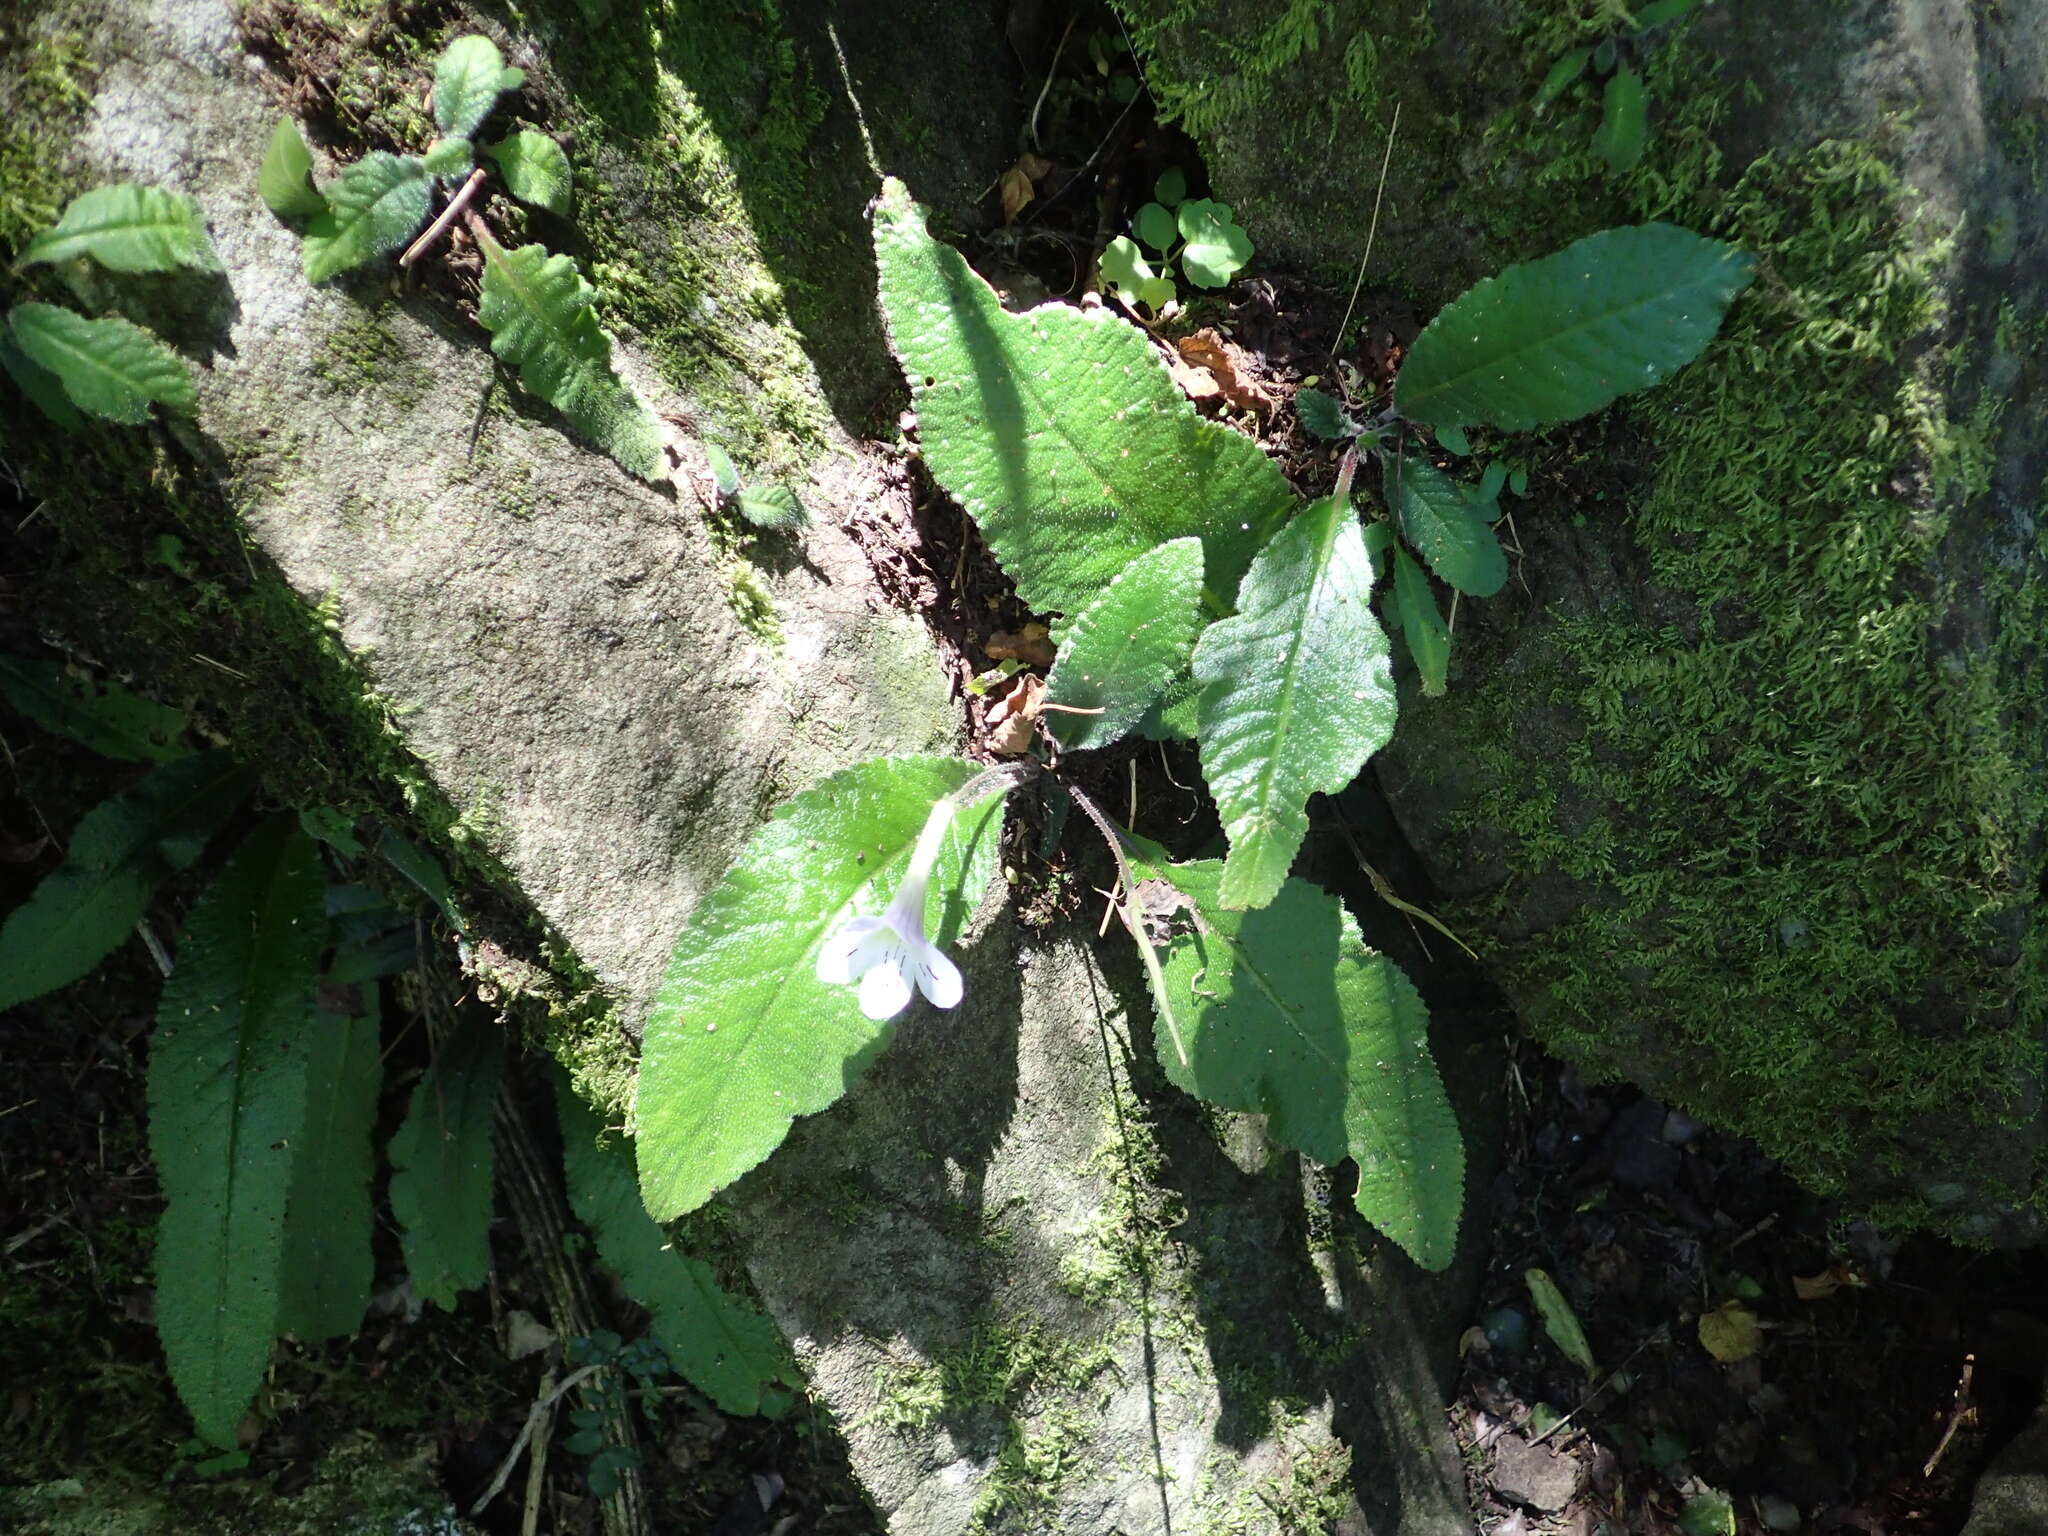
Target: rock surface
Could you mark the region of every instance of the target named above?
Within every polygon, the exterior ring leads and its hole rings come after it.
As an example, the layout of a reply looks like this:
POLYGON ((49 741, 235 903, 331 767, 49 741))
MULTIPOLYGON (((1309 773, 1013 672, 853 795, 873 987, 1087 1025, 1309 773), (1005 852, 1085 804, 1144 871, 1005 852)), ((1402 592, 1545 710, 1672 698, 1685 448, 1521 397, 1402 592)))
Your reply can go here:
POLYGON ((1499 598, 1460 606, 1449 697, 1427 701, 1408 677, 1397 738, 1374 766, 1407 832, 1525 1022, 1561 1054, 1757 1140, 1795 1175, 1885 1223, 1927 1225, 1972 1242, 2027 1242, 2043 1231, 2044 927, 2039 495, 2048 459, 2039 385, 2048 213, 2032 125, 2048 49, 2048 7, 1919 0, 1712 4, 1680 26, 1621 41, 1649 84, 1651 132, 1641 165, 1617 176, 1593 152, 1603 90, 1591 74, 1544 107, 1537 93, 1553 62, 1614 26, 1589 9, 1515 0, 1451 0, 1398 17, 1358 0, 1318 7, 1316 25, 1249 0, 1124 0, 1159 96, 1197 132, 1217 185, 1266 254, 1351 280, 1398 102, 1401 110, 1367 283, 1412 301, 1416 323, 1481 276, 1604 226, 1661 218, 1742 243, 1762 270, 1705 356, 1662 388, 1544 439, 1477 444, 1530 465, 1531 498, 1512 507, 1517 573, 1499 598))
MULTIPOLYGON (((640 243, 663 283, 683 283, 674 225, 626 225, 635 189, 717 211, 724 263, 691 276, 712 307, 755 304, 762 376, 736 401, 677 393, 677 379, 719 377, 712 354, 626 344, 620 365, 670 418, 740 435, 776 463, 805 455, 816 527, 784 555, 738 555, 711 533, 690 491, 641 485, 564 437, 550 413, 497 384, 481 334, 430 300, 378 298, 375 280, 307 288, 296 240, 257 203, 252 175, 277 114, 214 0, 114 0, 65 13, 104 59, 79 148, 92 174, 172 185, 197 197, 227 266, 226 285, 193 305, 179 338, 206 357, 193 458, 248 529, 250 581, 270 561, 332 642, 403 759, 407 799, 444 799, 453 817, 435 830, 550 934, 572 989, 587 971, 611 1008, 570 1045, 615 1055, 646 1006, 673 931, 769 805, 836 767, 874 753, 948 746, 959 730, 925 631, 886 603, 844 524, 907 518, 906 491, 837 424, 867 424, 895 387, 885 353, 856 350, 863 261, 840 260, 837 295, 811 289, 778 310, 770 273, 821 280, 833 264, 800 258, 789 208, 760 205, 706 132, 686 164, 636 168, 610 140, 584 231, 600 251, 640 243), (813 371, 804 357, 826 334, 856 338, 813 371)), ((1287 1157, 1224 1158, 1210 1120, 1158 1079, 1135 979, 1066 942, 1027 940, 997 917, 969 954, 970 1004, 955 1015, 914 1014, 870 1077, 733 1192, 731 1204, 760 1296, 794 1339, 893 1532, 954 1535, 978 1516, 993 1530, 1310 1530, 1365 1513, 1380 1532, 1454 1533, 1470 1527, 1441 1414, 1440 1374, 1462 1319, 1478 1237, 1450 1277, 1421 1277, 1287 1157)), ((701 133, 705 116, 774 148, 776 128, 731 96, 690 107, 701 38, 648 37, 643 87, 701 133)), ((934 89, 925 66, 852 6, 839 33, 865 101, 934 89)), ((813 120, 821 227, 857 227, 861 157, 850 117, 833 108, 813 120)), ((1484 1186, 1493 1030, 1475 1025, 1439 1043, 1484 1186)), ((507 39, 545 92, 600 79, 587 32, 562 44, 580 62, 552 80, 544 38, 507 39)), ((948 7, 927 41, 943 53, 997 52, 988 15, 948 7)), ((808 16, 793 47, 820 92, 838 79, 808 16)), ((1001 140, 942 146, 934 159, 994 165, 1011 146, 1001 140)), ((82 476, 50 514, 82 529, 97 492, 82 476)), ((673 294, 624 281, 628 314, 672 315, 673 294)), ((122 630, 118 596, 101 593, 110 647, 122 630)), ((687 482, 698 450, 678 437, 687 482)))

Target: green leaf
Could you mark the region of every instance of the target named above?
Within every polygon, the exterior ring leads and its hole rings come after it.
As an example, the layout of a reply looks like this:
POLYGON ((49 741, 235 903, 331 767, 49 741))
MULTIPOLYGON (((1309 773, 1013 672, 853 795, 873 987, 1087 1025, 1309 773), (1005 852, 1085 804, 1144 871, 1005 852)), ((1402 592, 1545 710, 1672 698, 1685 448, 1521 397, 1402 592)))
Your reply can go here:
POLYGON ((1448 477, 1419 456, 1397 458, 1387 469, 1385 480, 1406 541, 1443 580, 1468 596, 1494 596, 1506 582, 1509 569, 1498 539, 1479 508, 1472 487, 1448 477))
POLYGON ((1166 207, 1156 202, 1143 205, 1133 217, 1133 228, 1140 241, 1162 253, 1168 252, 1178 242, 1179 236, 1176 220, 1166 207))
POLYGON ((1442 697, 1446 691, 1451 637, 1425 574, 1400 545, 1392 547, 1395 566, 1395 612, 1427 697, 1442 697))
POLYGON ((259 193, 272 212, 284 218, 311 216, 325 211, 328 202, 311 183, 312 157, 295 122, 287 116, 277 126, 259 174, 259 193))
POLYGON ((1458 457, 1467 457, 1472 452, 1466 432, 1461 428, 1453 426, 1446 426, 1438 430, 1436 434, 1439 445, 1446 451, 1458 457))
POLYGON ((1188 279, 1201 288, 1223 288, 1249 261, 1255 249, 1245 232, 1235 223, 1229 206, 1206 199, 1183 201, 1177 210, 1178 229, 1187 243, 1179 259, 1188 279))
POLYGON ((252 778, 223 751, 178 759, 154 770, 131 789, 101 804, 83 818, 72 836, 68 856, 0 926, 0 1010, 78 980, 115 949, 144 914, 157 884, 195 861, 210 836, 248 792, 252 778))
POLYGON ((187 415, 197 407, 196 391, 184 361, 149 333, 121 318, 81 316, 67 309, 38 302, 16 304, 8 317, 13 342, 30 360, 59 379, 70 402, 86 412, 131 425, 146 423, 153 400, 187 415))
POLYGON ((1294 503, 1284 477, 1251 440, 1199 417, 1138 329, 1112 313, 1052 304, 1012 316, 957 252, 933 240, 902 184, 891 179, 878 205, 875 234, 883 308, 916 405, 923 455, 934 476, 973 517, 1027 604, 1041 612, 1077 614, 1137 555, 1176 537, 1197 536, 1203 540, 1206 590, 1212 611, 1224 612, 1249 561, 1294 503))
POLYGON ((489 38, 473 34, 457 38, 448 45, 437 63, 434 87, 434 108, 436 120, 443 138, 468 138, 486 120, 503 91, 517 88, 525 79, 522 71, 506 68, 500 50, 489 38))
POLYGON ((1612 36, 1601 41, 1594 49, 1592 64, 1594 71, 1599 74, 1606 74, 1614 69, 1618 55, 1617 42, 1612 36))
POLYGON ((1341 402, 1335 397, 1315 388, 1303 388, 1297 392, 1295 400, 1298 416, 1304 428, 1314 436, 1325 441, 1340 441, 1355 437, 1359 430, 1358 424, 1346 413, 1341 402))
POLYGON ((794 491, 784 484, 776 483, 763 486, 744 487, 734 497, 734 506, 747 521, 757 526, 772 529, 788 529, 806 526, 810 523, 809 513, 794 491))
POLYGON ((730 456, 721 448, 714 444, 706 443, 702 445, 715 484, 722 499, 737 496, 744 484, 730 456))
POLYGON ((204 1439, 221 1448, 236 1447, 238 1425, 268 1366, 276 1330, 287 1197, 304 1119, 319 956, 325 932, 321 903, 322 878, 315 846, 289 817, 278 817, 251 834, 195 906, 179 946, 178 963, 165 985, 150 1049, 148 1092, 150 1142, 165 1200, 156 1249, 155 1320, 174 1384, 204 1439))
POLYGON ((1177 207, 1186 198, 1187 182, 1185 171, 1179 167, 1171 167, 1160 175, 1155 184, 1154 196, 1157 201, 1169 208, 1177 207))
POLYGON ((22 393, 63 431, 78 431, 85 425, 84 419, 65 393, 60 379, 53 373, 28 358, 5 331, 0 331, 0 365, 22 393))
POLYGON ((1683 1536, 1735 1536, 1738 1529, 1734 1508, 1727 1496, 1717 1491, 1710 1490, 1689 1498, 1679 1511, 1678 1524, 1683 1536))
POLYGON ((1537 97, 1539 103, 1551 101, 1581 77, 1594 50, 1591 46, 1573 48, 1555 62, 1540 87, 1537 97))
POLYGON ((218 272, 220 265, 196 203, 190 197, 158 188, 123 183, 94 189, 75 197, 54 227, 33 239, 21 254, 18 265, 60 261, 85 256, 111 270, 123 272, 159 272, 188 268, 218 272))
POLYGON ((436 859, 393 829, 387 827, 382 831, 376 853, 431 900, 453 928, 460 931, 464 926, 453 902, 447 873, 436 859))
POLYGON ((1184 671, 1173 679, 1135 729, 1149 740, 1195 740, 1199 730, 1199 699, 1201 688, 1190 673, 1184 671))
POLYGON ((1137 301, 1153 311, 1156 315, 1176 299, 1178 290, 1169 273, 1145 279, 1138 284, 1135 295, 1137 301))
POLYGON ((564 217, 571 211, 573 178, 570 163, 564 150, 552 136, 522 128, 497 144, 486 146, 483 153, 497 163, 512 194, 522 201, 564 217))
POLYGON ((1045 703, 1083 709, 1102 709, 1102 714, 1048 713, 1049 729, 1068 750, 1106 747, 1133 729, 1188 663, 1200 618, 1202 554, 1200 540, 1182 537, 1135 558, 1067 628, 1047 684, 1045 703))
POLYGON ((1544 1269, 1533 1268, 1526 1271, 1525 1279, 1546 1332, 1564 1355, 1590 1377, 1597 1373, 1594 1356, 1575 1313, 1559 1288, 1544 1269))
POLYGON ((1157 280, 1157 275, 1137 244, 1127 236, 1118 236, 1104 249, 1099 264, 1101 274, 1111 289, 1121 291, 1126 298, 1143 302, 1141 291, 1146 285, 1157 280))
POLYGON ((619 1136, 599 1144, 604 1128, 559 1073, 556 1078, 567 1188, 575 1214, 594 1235, 598 1257, 617 1274, 627 1295, 650 1313, 652 1330, 678 1372, 726 1414, 750 1416, 760 1411, 764 1384, 798 1379, 776 1325, 754 1307, 723 1289, 708 1264, 678 1252, 641 1202, 631 1143, 619 1136))
POLYGON ((1655 222, 1601 231, 1547 258, 1516 266, 1478 284, 1447 306, 1419 336, 1395 381, 1394 403, 1403 417, 1439 427, 1484 423, 1512 432, 1584 417, 1626 393, 1651 387, 1691 361, 1713 337, 1729 304, 1754 275, 1753 260, 1734 246, 1655 222))
POLYGON ((424 167, 431 176, 449 180, 467 175, 474 163, 474 149, 467 138, 444 138, 437 141, 430 146, 423 160, 424 167))
POLYGON ((1688 14, 1700 4, 1702 0, 1653 0, 1653 2, 1636 12, 1635 20, 1639 31, 1645 31, 1670 23, 1688 14))
POLYGON ((62 664, 0 655, 0 693, 12 707, 46 731, 73 741, 102 756, 133 762, 166 762, 189 755, 181 739, 187 723, 184 712, 134 693, 114 682, 98 682, 70 673, 62 664))
POLYGON ((492 334, 492 353, 519 369, 522 385, 560 410, 577 436, 612 457, 623 469, 651 481, 663 474, 661 430, 650 409, 612 369, 610 339, 596 321, 595 294, 568 256, 550 256, 539 244, 508 251, 484 236, 485 269, 478 318, 492 334))
POLYGON ((303 269, 307 280, 315 284, 406 244, 426 218, 433 183, 423 159, 374 150, 346 168, 326 189, 327 208, 309 221, 303 244, 303 269))
POLYGON ((1244 580, 1238 615, 1214 622, 1204 632, 1193 656, 1193 674, 1203 685, 1199 706, 1202 769, 1231 843, 1220 898, 1231 908, 1263 907, 1279 889, 1307 832, 1306 802, 1310 793, 1340 791, 1391 736, 1396 719, 1388 641, 1370 607, 1372 574, 1358 524, 1349 506, 1326 498, 1310 505, 1262 551, 1244 580))
POLYGON ((1647 133, 1647 97, 1641 76, 1625 65, 1608 79, 1603 94, 1603 117, 1593 145, 1613 173, 1620 174, 1632 169, 1639 163, 1645 148, 1647 133))
POLYGON ((493 1119, 503 1060, 503 1034, 496 1021, 469 1021, 441 1043, 428 1070, 413 1091, 406 1118, 390 1142, 390 1204, 401 1229, 401 1244, 416 1293, 423 1299, 452 1310, 461 1291, 483 1284, 490 1270, 489 1230, 493 1207, 493 1119))
MULTIPOLYGON (((777 809, 702 903, 676 943, 646 1029, 638 1091, 639 1171, 648 1210, 662 1220, 696 1208, 775 1150, 798 1115, 815 1113, 838 1099, 892 1039, 893 1025, 864 1018, 853 988, 820 983, 814 970, 823 941, 852 915, 879 913, 894 894, 933 804, 976 776, 975 765, 947 758, 912 756, 871 760, 842 771, 777 809)), ((928 900, 937 904, 936 943, 950 943, 991 879, 1001 818, 999 796, 960 813, 947 834, 928 900)))
MULTIPOLYGON (((322 1007, 307 1040, 307 1100, 305 1120, 296 1144, 285 1216, 284 1254, 277 1328, 308 1343, 356 1333, 368 1306, 374 1281, 372 1185, 374 1131, 382 1073, 377 987, 349 987, 350 999, 363 1011, 344 1015, 322 1007)), ((330 969, 329 985, 341 979, 330 969)))
POLYGON ((1365 946, 1353 918, 1334 897, 1307 882, 1287 879, 1270 905, 1253 912, 1232 912, 1222 905, 1223 865, 1213 860, 1167 866, 1157 849, 1140 842, 1136 870, 1142 881, 1164 880, 1195 904, 1194 921, 1177 920, 1160 956, 1166 1007, 1179 1022, 1185 1058, 1167 1029, 1156 1030, 1156 1053, 1169 1080, 1207 1103, 1266 1116, 1271 1137, 1327 1166, 1352 1156, 1361 1168, 1355 1203, 1361 1213, 1426 1269, 1443 1270, 1455 1249, 1463 1193, 1464 1155, 1458 1127, 1427 1045, 1427 1008, 1399 966, 1365 946))

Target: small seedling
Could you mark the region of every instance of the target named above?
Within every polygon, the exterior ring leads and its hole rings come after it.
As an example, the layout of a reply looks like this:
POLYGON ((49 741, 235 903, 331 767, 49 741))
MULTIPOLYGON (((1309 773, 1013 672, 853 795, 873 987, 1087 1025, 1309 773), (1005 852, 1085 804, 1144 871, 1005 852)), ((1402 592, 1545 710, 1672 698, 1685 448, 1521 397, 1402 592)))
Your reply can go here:
POLYGON ((1648 98, 1639 62, 1659 29, 1673 24, 1695 9, 1703 0, 1655 0, 1635 13, 1633 26, 1594 43, 1573 48, 1555 61, 1538 90, 1539 107, 1559 98, 1586 76, 1602 81, 1602 119, 1592 146, 1616 175, 1627 172, 1639 164, 1647 144, 1649 124, 1648 98))
POLYGON ((1154 199, 1138 209, 1131 224, 1137 240, 1121 235, 1106 248, 1099 264, 1106 287, 1129 307, 1143 306, 1157 316, 1178 297, 1174 265, 1176 259, 1186 280, 1203 289, 1222 289, 1248 263, 1255 249, 1228 206, 1208 199, 1187 199, 1185 172, 1172 167, 1155 182, 1154 199))

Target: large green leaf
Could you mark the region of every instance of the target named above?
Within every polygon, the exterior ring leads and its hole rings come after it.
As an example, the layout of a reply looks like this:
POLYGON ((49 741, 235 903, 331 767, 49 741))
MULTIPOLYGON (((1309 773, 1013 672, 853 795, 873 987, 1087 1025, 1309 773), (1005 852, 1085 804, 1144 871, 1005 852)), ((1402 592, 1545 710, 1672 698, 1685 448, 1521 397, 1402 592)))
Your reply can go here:
POLYGON ((1475 499, 1472 488, 1445 475, 1419 456, 1408 456, 1387 464, 1385 482, 1405 539, 1449 585, 1472 597, 1494 596, 1505 583, 1509 569, 1498 538, 1475 499))
POLYGON ((483 1284, 490 1269, 489 1230, 493 1209, 493 1119, 504 1055, 502 1028, 492 1022, 468 1021, 440 1044, 430 1068, 413 1091, 406 1118, 390 1142, 390 1201, 415 1291, 424 1299, 452 1310, 461 1291, 483 1284))
POLYGON ((1161 959, 1161 979, 1187 1055, 1183 1061, 1166 1030, 1159 1030, 1156 1050, 1168 1079, 1197 1097, 1230 1110, 1265 1114, 1273 1139, 1327 1165, 1352 1156, 1361 1168, 1356 1208, 1426 1269, 1441 1270, 1454 1253, 1463 1193, 1464 1156, 1459 1131, 1427 1044, 1427 1008, 1400 967, 1365 946, 1355 922, 1335 898, 1309 883, 1289 878, 1271 904, 1256 912, 1236 913, 1222 906, 1223 865, 1215 860, 1168 866, 1156 848, 1140 843, 1134 871, 1144 880, 1164 879, 1195 905, 1196 918, 1174 917, 1161 959))
POLYGON ((1306 800, 1314 792, 1335 793, 1391 738, 1396 716, 1387 638, 1371 609, 1372 571, 1356 519, 1347 503, 1325 498, 1308 507, 1261 552, 1242 583, 1239 615, 1210 624, 1195 649, 1192 672, 1202 687, 1198 705, 1201 765, 1230 842, 1221 898, 1233 908, 1261 907, 1277 893, 1307 832, 1306 800))
POLYGON ((305 1121, 297 1143, 287 1205, 278 1330, 309 1343, 356 1332, 369 1302, 374 1276, 372 1241, 373 1137, 382 1073, 377 987, 347 987, 349 1013, 321 1009, 307 1045, 309 1083, 305 1121))
POLYGON ((506 68, 501 52, 489 38, 473 34, 453 39, 437 62, 434 87, 434 111, 442 135, 447 138, 469 138, 489 115, 502 91, 515 89, 525 81, 523 71, 506 68))
POLYGON ((184 712, 141 696, 111 681, 94 681, 69 673, 61 664, 0 655, 0 696, 47 732, 71 739, 102 756, 137 762, 165 762, 188 755, 182 740, 186 723, 184 712))
POLYGON ((612 370, 610 339, 599 326, 594 310, 595 294, 568 256, 550 256, 542 246, 530 245, 507 251, 487 236, 483 240, 485 268, 478 318, 492 334, 491 347, 496 356, 518 367, 523 385, 561 411, 577 434, 630 472, 652 481, 664 471, 660 427, 650 410, 612 370))
POLYGON ((729 1415, 752 1415, 760 1411, 763 1385, 779 1380, 795 1381, 796 1371, 775 1325, 756 1308, 722 1288, 708 1264, 680 1253, 642 1205, 631 1145, 622 1135, 605 1140, 596 1116, 558 1074, 557 1083, 566 1185, 576 1215, 594 1235, 599 1258, 617 1274, 627 1295, 650 1312, 653 1330, 676 1370, 729 1415))
POLYGON ((188 414, 197 406, 194 385, 184 362, 153 336, 128 321, 112 316, 87 318, 62 307, 36 302, 17 304, 8 315, 12 339, 24 355, 60 380, 66 395, 81 410, 125 424, 137 425, 147 422, 152 401, 188 414))
POLYGON ((374 150, 344 169, 325 191, 327 208, 309 220, 303 244, 303 269, 308 282, 317 283, 404 245, 422 225, 429 207, 432 184, 425 162, 418 158, 374 150))
POLYGON ((156 1253, 155 1319, 173 1381, 204 1439, 223 1448, 236 1446, 238 1425, 269 1364, 276 1327, 287 1196, 306 1107, 308 1055, 315 1023, 319 955, 325 932, 317 848, 290 817, 279 817, 252 833, 194 907, 164 991, 150 1048, 148 1091, 150 1142, 165 1200, 156 1253))
POLYGON ((311 184, 312 157, 296 124, 289 116, 278 123, 259 173, 258 192, 272 212, 284 218, 312 216, 325 210, 328 202, 311 184))
POLYGON ((1101 709, 1101 714, 1049 713, 1048 718, 1053 735, 1068 749, 1107 747, 1135 726, 1187 665, 1199 623, 1203 549, 1196 538, 1173 540, 1135 558, 1067 629, 1048 680, 1046 702, 1076 709, 1101 709))
POLYGON ((21 265, 88 257, 111 270, 126 272, 156 272, 187 268, 219 271, 220 265, 197 206, 190 197, 162 189, 124 183, 98 188, 79 195, 67 207, 57 224, 31 241, 18 260, 21 265))
MULTIPOLYGON (((933 804, 976 776, 975 765, 952 759, 920 756, 874 759, 846 769, 779 808, 696 911, 674 948, 644 1039, 637 1108, 641 1184, 649 1211, 664 1220, 696 1208, 775 1150, 798 1115, 815 1113, 838 1099, 892 1038, 892 1024, 865 1019, 852 988, 820 983, 814 973, 819 947, 846 918, 880 912, 894 894, 933 804)), ((927 899, 937 903, 936 942, 951 942, 992 877, 1001 803, 990 798, 954 818, 927 899)))
POLYGON ((1050 304, 1013 316, 957 251, 932 239, 902 184, 890 179, 876 211, 875 236, 882 304, 917 410, 922 452, 934 476, 971 514, 1026 602, 1040 611, 1077 615, 1136 556, 1175 537, 1201 537, 1211 611, 1224 613, 1249 562, 1294 502, 1281 473, 1250 439, 1201 419, 1173 382, 1142 331, 1108 312, 1050 304))
POLYGON ((565 217, 570 212, 572 196, 572 173, 569 159, 559 143, 549 135, 524 128, 483 150, 483 154, 497 163, 511 193, 520 200, 565 217))
POLYGON ((0 927, 0 1009, 78 980, 115 948, 141 918, 158 883, 194 862, 209 837, 248 792, 252 777, 222 751, 175 760, 153 771, 132 789, 99 805, 79 823, 66 859, 0 927))
POLYGON ((1394 406, 1406 418, 1440 427, 1487 424, 1506 430, 1524 430, 1589 415, 1624 394, 1654 386, 1693 359, 1713 337, 1728 306, 1753 277, 1754 261, 1738 248, 1667 224, 1657 223, 1603 230, 1551 255, 1483 280, 1445 308, 1418 337, 1395 381, 1394 406))

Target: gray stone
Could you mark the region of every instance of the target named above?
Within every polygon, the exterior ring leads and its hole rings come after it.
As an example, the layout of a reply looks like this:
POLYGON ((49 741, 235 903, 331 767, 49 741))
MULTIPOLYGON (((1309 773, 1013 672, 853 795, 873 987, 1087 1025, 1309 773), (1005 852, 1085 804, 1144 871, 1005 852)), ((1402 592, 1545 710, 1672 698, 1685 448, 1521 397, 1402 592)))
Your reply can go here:
POLYGON ((1562 1511, 1575 1498, 1582 1480, 1582 1470, 1577 1460, 1547 1444, 1536 1444, 1512 1433, 1502 1435, 1494 1447, 1490 1481, 1493 1491, 1544 1515, 1562 1511))

